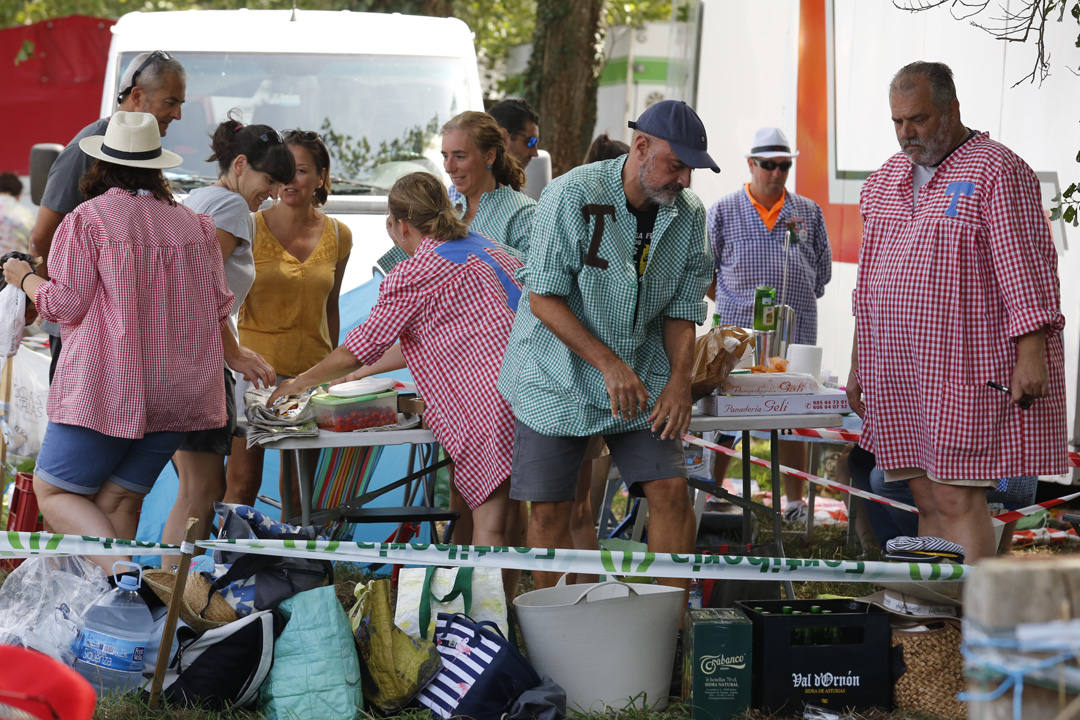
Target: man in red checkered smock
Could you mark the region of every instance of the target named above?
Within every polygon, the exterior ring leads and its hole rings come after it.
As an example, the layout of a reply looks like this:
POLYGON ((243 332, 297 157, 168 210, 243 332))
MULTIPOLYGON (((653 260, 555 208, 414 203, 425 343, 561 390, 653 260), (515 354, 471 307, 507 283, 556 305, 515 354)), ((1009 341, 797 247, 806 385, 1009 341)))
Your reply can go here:
POLYGON ((1009 149, 962 124, 951 71, 944 64, 918 62, 903 67, 890 84, 891 113, 901 149, 865 182, 860 201, 864 228, 854 300, 856 339, 847 396, 865 421, 861 444, 876 455, 889 483, 908 479, 919 513, 919 534, 944 538, 964 546, 968 563, 994 554, 995 544, 984 492, 1003 477, 1063 473, 1067 468, 1066 397, 1056 252, 1041 204, 1038 180, 1029 166, 1009 149), (1006 387, 1007 393, 989 386, 990 382, 1006 387))

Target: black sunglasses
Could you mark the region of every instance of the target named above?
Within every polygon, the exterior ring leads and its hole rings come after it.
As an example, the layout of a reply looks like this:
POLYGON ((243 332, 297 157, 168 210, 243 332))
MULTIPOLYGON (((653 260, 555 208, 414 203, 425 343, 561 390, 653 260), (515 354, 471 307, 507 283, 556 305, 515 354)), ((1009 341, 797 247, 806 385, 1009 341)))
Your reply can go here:
POLYGON ((528 148, 535 148, 538 143, 538 136, 526 136, 523 132, 513 133, 524 138, 525 138, 525 143, 528 148))
POLYGON ((793 162, 789 160, 783 161, 764 160, 756 159, 753 161, 762 169, 768 172, 770 172, 778 168, 782 171, 788 171, 792 166, 793 162))
POLYGON ((117 97, 118 104, 122 102, 133 90, 137 84, 137 80, 140 73, 153 63, 159 61, 168 61, 172 60, 171 56, 164 51, 157 50, 151 53, 135 71, 132 76, 128 87, 120 92, 117 97))

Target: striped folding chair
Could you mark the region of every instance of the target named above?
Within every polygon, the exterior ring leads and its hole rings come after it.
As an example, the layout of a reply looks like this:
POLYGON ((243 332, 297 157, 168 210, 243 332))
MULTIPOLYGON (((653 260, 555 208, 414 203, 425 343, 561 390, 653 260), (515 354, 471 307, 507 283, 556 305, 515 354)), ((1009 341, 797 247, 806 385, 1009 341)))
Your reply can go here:
MULTIPOLYGON (((319 463, 316 468, 313 480, 312 508, 335 508, 343 503, 367 492, 376 466, 384 448, 383 446, 369 446, 365 447, 348 447, 327 449, 320 453, 319 463)), ((340 519, 329 523, 326 528, 326 536, 335 540, 343 539, 348 533, 348 522, 340 519)))

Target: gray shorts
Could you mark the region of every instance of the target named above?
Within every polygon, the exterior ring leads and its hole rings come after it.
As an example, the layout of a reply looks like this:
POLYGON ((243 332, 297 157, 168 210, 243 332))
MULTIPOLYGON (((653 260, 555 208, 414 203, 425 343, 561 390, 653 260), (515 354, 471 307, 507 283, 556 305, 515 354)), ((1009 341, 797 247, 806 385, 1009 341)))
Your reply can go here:
MULTIPOLYGON (((591 436, 551 436, 539 434, 515 418, 515 425, 510 498, 521 501, 555 502, 574 501, 576 494, 579 470, 591 436)), ((687 478, 681 439, 661 440, 648 429, 604 436, 611 455, 632 495, 643 496, 641 484, 655 480, 674 477, 687 478)))

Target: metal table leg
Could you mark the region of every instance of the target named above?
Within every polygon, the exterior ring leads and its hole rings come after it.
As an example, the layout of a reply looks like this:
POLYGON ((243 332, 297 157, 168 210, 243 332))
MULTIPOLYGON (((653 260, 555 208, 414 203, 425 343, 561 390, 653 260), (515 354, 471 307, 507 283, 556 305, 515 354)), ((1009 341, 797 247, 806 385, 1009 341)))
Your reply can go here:
MULTIPOLYGON (((751 496, 751 476, 750 471, 751 465, 750 460, 751 456, 750 449, 750 431, 742 431, 742 456, 743 464, 742 473, 743 485, 742 496, 744 500, 749 501, 751 496)), ((748 546, 752 544, 753 540, 752 535, 752 511, 746 506, 743 507, 743 522, 742 533, 743 543, 748 546)))
MULTIPOLYGON (((782 486, 779 456, 779 430, 770 430, 771 476, 772 490, 773 522, 775 541, 778 557, 785 557, 782 532, 782 511, 780 505, 780 495, 782 486)), ((784 580, 783 586, 788 599, 796 599, 792 583, 784 580)))

